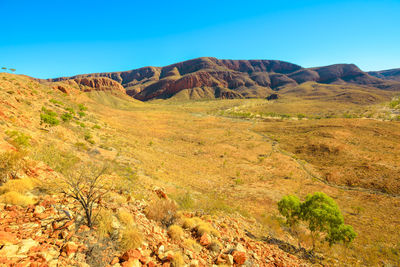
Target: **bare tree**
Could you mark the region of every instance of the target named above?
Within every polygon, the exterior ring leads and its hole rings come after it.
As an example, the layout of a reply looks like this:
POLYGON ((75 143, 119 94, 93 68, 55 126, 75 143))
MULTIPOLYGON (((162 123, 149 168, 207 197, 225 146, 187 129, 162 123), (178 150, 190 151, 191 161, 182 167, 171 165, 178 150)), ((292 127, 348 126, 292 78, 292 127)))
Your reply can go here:
POLYGON ((81 165, 78 170, 67 174, 63 180, 65 184, 63 185, 62 192, 68 197, 75 199, 80 205, 85 213, 86 223, 88 227, 92 228, 95 217, 93 215, 94 206, 100 202, 102 197, 108 193, 111 189, 110 181, 106 177, 108 170, 107 166, 100 166, 92 164, 87 165, 81 165))

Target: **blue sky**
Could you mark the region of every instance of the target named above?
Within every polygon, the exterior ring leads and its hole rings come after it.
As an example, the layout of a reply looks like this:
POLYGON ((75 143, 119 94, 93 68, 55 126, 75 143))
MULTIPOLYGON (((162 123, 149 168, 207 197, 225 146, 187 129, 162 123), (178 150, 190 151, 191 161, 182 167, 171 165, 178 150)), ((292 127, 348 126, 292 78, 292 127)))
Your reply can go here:
POLYGON ((307 67, 326 65, 337 63, 354 63, 364 70, 377 70, 393 68, 400 68, 400 1, 351 1, 315 1, 311 0, 299 1, 251 1, 218 0, 188 1, 129 1, 115 0, 111 1, 41 0, 32 1, 0 0, 0 16, 2 23, 0 38, 0 66, 16 68, 18 73, 41 78, 68 76, 81 73, 102 72, 127 70, 147 66, 162 66, 201 56, 209 56, 226 59, 276 59, 288 61, 307 67))

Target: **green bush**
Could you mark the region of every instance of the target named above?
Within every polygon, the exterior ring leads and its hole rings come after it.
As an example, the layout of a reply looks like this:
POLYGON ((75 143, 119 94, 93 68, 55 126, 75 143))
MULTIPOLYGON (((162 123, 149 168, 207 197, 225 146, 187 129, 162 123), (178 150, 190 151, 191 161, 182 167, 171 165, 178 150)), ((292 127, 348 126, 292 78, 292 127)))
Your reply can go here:
POLYGON ((70 114, 75 115, 75 112, 73 108, 68 107, 64 109, 70 113, 70 114))
POLYGON ((81 111, 79 111, 78 114, 81 119, 83 117, 87 115, 83 112, 81 111))
POLYGON ((42 113, 41 115, 40 113, 41 124, 44 123, 45 123, 52 126, 58 125, 60 122, 57 118, 49 114, 46 114, 42 113))
POLYGON ((7 131, 6 133, 10 138, 12 140, 8 141, 17 148, 19 149, 28 148, 30 145, 30 141, 31 137, 21 132, 15 131, 7 131))
POLYGON ((63 103, 62 102, 55 99, 50 99, 49 101, 54 104, 59 105, 63 105, 63 103))
POLYGON ((342 242, 347 245, 349 243, 357 236, 351 225, 345 225, 344 222, 343 216, 338 206, 334 200, 322 192, 316 192, 315 194, 306 196, 306 201, 302 202, 295 196, 285 196, 278 203, 279 212, 286 218, 286 224, 292 228, 302 221, 306 224, 311 233, 311 237, 313 242, 313 251, 315 248, 315 243, 321 233, 330 246, 336 243, 342 242))
POLYGON ((70 113, 67 112, 65 113, 61 116, 61 119, 65 122, 66 122, 70 121, 73 117, 74 116, 70 113))
POLYGON ((82 104, 79 104, 78 107, 80 111, 86 111, 87 109, 87 107, 82 104))

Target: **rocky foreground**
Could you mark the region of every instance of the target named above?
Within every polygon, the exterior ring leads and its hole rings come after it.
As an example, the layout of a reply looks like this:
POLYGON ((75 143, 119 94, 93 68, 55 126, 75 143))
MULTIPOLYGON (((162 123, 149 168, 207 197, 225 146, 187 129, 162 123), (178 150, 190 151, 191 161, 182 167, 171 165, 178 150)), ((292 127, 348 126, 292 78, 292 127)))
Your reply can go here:
MULTIPOLYGON (((103 208, 116 213, 122 209, 132 215, 134 223, 143 236, 143 242, 135 249, 123 250, 115 244, 114 240, 118 240, 120 233, 125 226, 116 216, 111 215, 111 228, 107 235, 99 237, 97 226, 91 229, 83 223, 79 205, 71 199, 66 198, 62 195, 48 195, 38 192, 33 192, 36 203, 25 207, 0 203, 0 266, 211 266, 215 265, 234 266, 307 266, 308 264, 295 256, 285 253, 277 247, 251 238, 247 236, 243 225, 238 218, 202 216, 189 212, 180 214, 176 225, 177 231, 168 230, 158 222, 147 218, 146 213, 149 204, 145 201, 132 199, 128 197, 124 203, 102 203, 103 208)), ((30 170, 30 175, 39 177, 46 173, 50 174, 54 171, 47 168, 30 170)), ((158 190, 156 195, 164 201, 169 201, 164 193, 158 190)))

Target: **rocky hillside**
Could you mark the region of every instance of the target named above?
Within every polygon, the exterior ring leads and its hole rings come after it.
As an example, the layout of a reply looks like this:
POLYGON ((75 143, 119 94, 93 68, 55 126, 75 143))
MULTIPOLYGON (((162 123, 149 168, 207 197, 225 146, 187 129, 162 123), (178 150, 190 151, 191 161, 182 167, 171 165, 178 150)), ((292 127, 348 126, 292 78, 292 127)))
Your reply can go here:
POLYGON ((368 72, 369 75, 382 79, 387 80, 400 81, 400 69, 388 69, 390 70, 374 71, 368 72))
MULTIPOLYGON (((0 266, 139 266, 210 266, 214 265, 233 266, 309 266, 309 262, 281 250, 278 246, 266 242, 250 233, 257 223, 238 214, 221 214, 212 216, 202 211, 182 211, 176 202, 168 197, 169 192, 154 185, 157 181, 146 182, 137 178, 132 158, 121 155, 109 146, 95 144, 101 140, 107 141, 117 130, 99 120, 96 112, 99 104, 87 97, 94 90, 106 91, 110 98, 115 97, 109 91, 121 91, 122 86, 109 78, 75 78, 67 81, 44 84, 28 77, 1 73, 0 79, 0 266), (112 163, 112 171, 106 174, 96 189, 100 196, 92 205, 95 216, 92 227, 88 227, 82 204, 65 191, 68 187, 77 162, 82 162, 86 165, 95 162, 112 163)), ((81 189, 82 194, 89 192, 81 189)), ((79 176, 77 181, 81 180, 83 176, 79 176)))
POLYGON ((129 95, 139 100, 162 99, 170 98, 175 96, 187 99, 218 98, 244 98, 265 97, 284 88, 289 88, 309 81, 326 84, 350 84, 370 87, 387 90, 400 90, 400 83, 380 79, 384 77, 376 77, 362 71, 353 64, 341 64, 312 68, 304 68, 298 65, 286 62, 274 60, 222 60, 210 57, 204 57, 190 60, 163 67, 146 67, 134 70, 121 72, 87 74, 47 80, 52 82, 99 77, 107 77, 121 84, 129 95))

